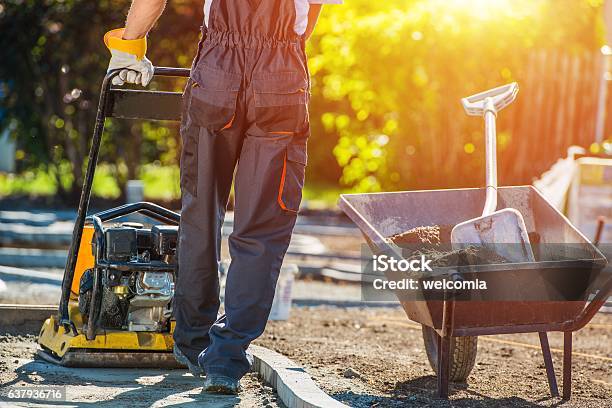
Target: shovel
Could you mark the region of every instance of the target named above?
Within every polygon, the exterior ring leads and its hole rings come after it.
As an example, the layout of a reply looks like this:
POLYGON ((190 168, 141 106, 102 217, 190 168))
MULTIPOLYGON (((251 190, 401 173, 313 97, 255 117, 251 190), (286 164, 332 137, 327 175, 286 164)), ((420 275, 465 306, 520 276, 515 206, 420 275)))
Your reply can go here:
POLYGON ((509 105, 515 100, 519 90, 518 83, 513 83, 465 98, 461 101, 468 116, 484 116, 485 124, 486 152, 486 200, 481 217, 475 218, 456 225, 451 232, 451 240, 453 249, 463 249, 471 246, 484 247, 496 253, 511 263, 531 262, 535 261, 524 220, 520 212, 512 208, 505 208, 497 211, 497 164, 496 141, 496 121, 497 113, 509 105))

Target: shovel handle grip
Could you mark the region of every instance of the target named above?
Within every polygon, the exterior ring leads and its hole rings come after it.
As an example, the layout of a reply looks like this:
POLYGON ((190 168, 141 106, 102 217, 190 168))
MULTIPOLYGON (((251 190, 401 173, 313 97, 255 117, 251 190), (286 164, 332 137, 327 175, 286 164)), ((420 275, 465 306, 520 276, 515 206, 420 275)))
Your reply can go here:
POLYGON ((506 85, 473 95, 462 99, 462 102, 464 109, 469 116, 483 116, 488 111, 492 110, 495 114, 510 105, 516 98, 519 91, 519 86, 517 82, 506 85))

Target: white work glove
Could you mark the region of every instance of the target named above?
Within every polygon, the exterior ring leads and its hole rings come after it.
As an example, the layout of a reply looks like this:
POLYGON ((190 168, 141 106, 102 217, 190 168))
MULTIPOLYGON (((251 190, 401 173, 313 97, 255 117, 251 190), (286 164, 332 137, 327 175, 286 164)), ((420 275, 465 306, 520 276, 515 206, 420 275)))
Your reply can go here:
POLYGON ((131 40, 126 40, 122 39, 124 28, 110 31, 104 36, 105 44, 111 53, 111 58, 109 64, 108 71, 120 69, 119 74, 112 79, 112 85, 123 85, 126 83, 139 84, 143 86, 147 86, 152 78, 154 70, 153 64, 145 56, 147 44, 146 38, 131 40))

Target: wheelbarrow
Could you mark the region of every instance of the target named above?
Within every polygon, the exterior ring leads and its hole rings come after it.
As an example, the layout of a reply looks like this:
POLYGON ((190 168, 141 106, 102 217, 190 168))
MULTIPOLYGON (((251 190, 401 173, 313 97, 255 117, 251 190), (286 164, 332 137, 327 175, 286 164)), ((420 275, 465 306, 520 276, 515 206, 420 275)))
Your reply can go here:
MULTIPOLYGON (((550 391, 553 396, 559 395, 548 339, 547 332, 564 332, 563 397, 569 400, 571 393, 572 333, 584 327, 604 303, 612 291, 612 279, 602 272, 608 262, 602 253, 593 245, 532 186, 499 187, 498 208, 516 208, 523 215, 528 233, 537 237, 541 246, 561 244, 571 248, 574 253, 589 254, 581 259, 551 257, 546 250, 535 250, 535 262, 516 264, 478 265, 436 268, 437 277, 472 279, 484 276, 500 289, 490 297, 474 300, 463 300, 452 294, 431 298, 424 292, 420 299, 403 298, 399 291, 395 291, 409 319, 422 325, 428 356, 438 379, 438 396, 448 398, 450 362, 463 352, 473 355, 460 357, 471 361, 464 362, 467 377, 475 359, 475 348, 463 347, 451 351, 451 344, 484 335, 519 333, 539 333, 550 391), (593 282, 598 282, 598 288, 593 288, 593 282)), ((406 252, 390 241, 389 237, 421 226, 440 225, 452 226, 480 215, 486 192, 483 188, 356 194, 342 195, 339 202, 340 207, 360 229, 373 252, 402 259, 406 252)))

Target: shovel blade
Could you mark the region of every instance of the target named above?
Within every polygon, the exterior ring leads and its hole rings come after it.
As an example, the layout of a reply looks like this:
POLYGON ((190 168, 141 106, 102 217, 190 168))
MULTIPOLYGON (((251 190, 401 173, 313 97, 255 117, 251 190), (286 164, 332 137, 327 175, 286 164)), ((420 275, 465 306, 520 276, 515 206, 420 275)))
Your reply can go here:
POLYGON ((514 209, 507 208, 485 216, 466 221, 455 226, 451 233, 451 241, 454 249, 460 249, 472 246, 483 246, 494 251, 511 263, 533 262, 535 261, 524 220, 520 212, 514 209))

